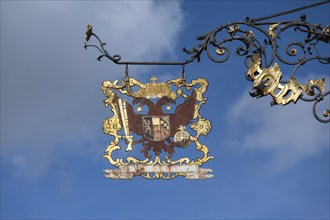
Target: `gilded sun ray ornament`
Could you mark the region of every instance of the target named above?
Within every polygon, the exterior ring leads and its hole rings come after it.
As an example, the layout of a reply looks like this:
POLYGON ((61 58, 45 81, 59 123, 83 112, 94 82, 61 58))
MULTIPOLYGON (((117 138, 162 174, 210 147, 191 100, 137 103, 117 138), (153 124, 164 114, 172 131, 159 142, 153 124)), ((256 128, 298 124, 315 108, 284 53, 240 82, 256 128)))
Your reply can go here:
POLYGON ((148 179, 172 179, 178 176, 183 176, 187 179, 203 179, 210 178, 214 175, 208 173, 213 170, 200 168, 201 165, 214 157, 209 155, 209 151, 207 147, 199 142, 199 137, 202 135, 206 136, 211 131, 211 122, 201 116, 200 109, 207 99, 203 96, 207 89, 208 83, 205 79, 200 78, 188 83, 182 77, 165 82, 157 83, 157 77, 151 78, 151 83, 144 84, 133 78, 128 78, 119 85, 117 80, 113 82, 109 81, 103 82, 102 89, 107 98, 104 102, 106 106, 111 105, 113 116, 104 120, 103 125, 104 132, 114 137, 114 139, 107 148, 104 156, 110 163, 119 169, 108 169, 104 170, 106 177, 113 179, 131 179, 135 176, 141 176, 148 179), (190 150, 193 147, 203 155, 194 159, 190 159, 186 157, 175 160, 171 159, 175 152, 175 148, 186 148, 190 150), (115 151, 122 151, 122 146, 126 146, 124 151, 129 152, 136 149, 140 151, 144 159, 139 159, 130 155, 126 159, 120 158, 114 158, 115 151), (168 113, 163 110, 164 105, 167 111, 171 110, 171 105, 177 104, 178 98, 184 101, 176 106, 174 113, 168 113), (145 105, 148 110, 147 112, 139 113, 145 105), (133 98, 132 105, 126 98, 133 98), (175 92, 171 90, 171 86, 176 88, 175 92), (133 92, 134 87, 138 90, 133 92))

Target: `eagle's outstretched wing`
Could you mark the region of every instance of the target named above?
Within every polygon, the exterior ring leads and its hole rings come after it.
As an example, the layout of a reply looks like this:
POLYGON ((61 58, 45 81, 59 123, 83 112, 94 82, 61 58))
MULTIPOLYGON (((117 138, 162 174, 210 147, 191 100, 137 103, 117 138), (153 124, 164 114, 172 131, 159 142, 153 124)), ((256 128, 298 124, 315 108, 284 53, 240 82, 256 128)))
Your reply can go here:
MULTIPOLYGON (((130 131, 138 135, 142 135, 143 134, 142 115, 137 114, 135 113, 132 105, 127 102, 125 102, 125 110, 122 111, 126 111, 127 118, 129 130, 130 131)), ((120 116, 120 118, 123 127, 125 126, 123 120, 125 117, 126 116, 122 117, 121 112, 119 112, 120 116)))
POLYGON ((176 132, 178 132, 180 125, 187 125, 193 118, 195 110, 195 106, 197 101, 196 96, 196 90, 194 89, 191 95, 184 102, 177 106, 175 113, 170 115, 170 128, 171 136, 174 136, 176 132))

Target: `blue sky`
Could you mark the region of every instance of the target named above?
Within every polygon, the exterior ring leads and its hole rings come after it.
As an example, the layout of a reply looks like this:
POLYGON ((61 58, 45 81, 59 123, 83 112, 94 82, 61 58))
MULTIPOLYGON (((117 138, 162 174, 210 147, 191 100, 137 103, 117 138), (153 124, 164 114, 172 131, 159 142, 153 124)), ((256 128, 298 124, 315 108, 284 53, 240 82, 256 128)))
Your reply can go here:
MULTIPOLYGON (((187 58, 182 52, 183 47, 191 48, 199 43, 194 38, 228 22, 244 20, 246 16, 258 17, 313 3, 310 1, 110 1, 1 1, 1 208, 0 213, 1 219, 149 219, 329 219, 329 178, 329 124, 322 124, 315 120, 312 114, 312 103, 299 102, 295 105, 269 107, 270 97, 255 100, 247 94, 252 84, 245 80, 243 58, 232 55, 226 63, 216 65, 203 55, 201 63, 194 63, 186 67, 187 80, 203 77, 209 80, 208 101, 202 110, 202 115, 211 120, 213 128, 209 136, 201 139, 209 148, 215 158, 203 167, 213 169, 215 177, 205 181, 190 181, 180 178, 169 181, 158 180, 150 181, 140 178, 128 181, 116 181, 104 178, 102 171, 111 165, 101 156, 111 138, 102 132, 102 121, 111 115, 110 109, 104 107, 101 83, 105 80, 123 79, 124 68, 107 61, 97 62, 97 50, 83 50, 85 25, 91 23, 95 31, 107 44, 107 49, 113 54, 121 54, 124 60, 183 60, 187 58)), ((130 75, 146 83, 154 74, 163 81, 180 76, 182 70, 177 67, 130 67, 130 75)), ((298 19, 302 13, 306 13, 308 21, 315 23, 329 24, 329 4, 282 17, 278 20, 298 19)), ((303 67, 296 77, 303 83, 310 79, 326 77, 326 82, 329 86, 329 66, 315 63, 303 67)), ((329 57, 328 47, 321 47, 320 51, 329 57)), ((290 72, 293 68, 281 67, 283 71, 290 72)), ((290 39, 297 35, 289 34, 290 39)), ((327 99, 324 105, 330 105, 327 99)))

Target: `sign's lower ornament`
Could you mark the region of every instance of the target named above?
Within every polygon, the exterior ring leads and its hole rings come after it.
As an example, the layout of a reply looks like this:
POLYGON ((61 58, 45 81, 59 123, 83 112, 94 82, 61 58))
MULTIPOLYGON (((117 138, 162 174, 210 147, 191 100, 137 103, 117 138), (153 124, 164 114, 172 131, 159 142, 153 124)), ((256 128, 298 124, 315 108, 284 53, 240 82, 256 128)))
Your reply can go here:
POLYGON ((213 170, 201 168, 196 164, 169 165, 164 165, 140 164, 131 164, 129 165, 120 165, 118 169, 108 169, 104 170, 105 174, 105 177, 113 179, 131 179, 135 176, 144 174, 148 178, 150 178, 150 174, 154 173, 156 178, 173 178, 176 176, 183 175, 187 179, 204 179, 213 177, 213 175, 207 173, 213 170))
POLYGON ((104 102, 106 106, 111 105, 114 115, 103 122, 103 128, 104 132, 114 137, 114 140, 110 143, 105 152, 104 158, 107 158, 111 165, 117 167, 117 169, 108 169, 104 170, 106 177, 113 179, 131 179, 135 176, 140 176, 149 179, 172 179, 178 176, 183 176, 187 179, 205 179, 213 177, 210 169, 200 168, 203 164, 214 157, 209 155, 209 151, 207 147, 199 142, 199 137, 202 135, 206 136, 211 131, 211 122, 201 116, 199 111, 208 98, 202 97, 207 90, 208 82, 204 79, 199 78, 188 83, 182 77, 162 83, 156 83, 157 78, 153 77, 151 83, 144 84, 135 79, 127 77, 120 85, 117 80, 113 82, 109 81, 103 82, 102 89, 107 98, 104 102), (195 149, 203 155, 194 159, 190 159, 186 157, 175 160, 171 160, 176 148, 188 148, 192 151, 191 146, 195 146, 195 149), (139 149, 144 154, 144 159, 139 159, 130 155, 125 158, 114 158, 114 152, 122 149, 120 145, 127 145, 125 151, 128 152, 133 150, 133 147, 139 149), (167 111, 171 111, 171 105, 177 104, 180 99, 184 101, 176 107, 174 113, 165 113, 162 107, 166 106, 167 111), (122 97, 133 98, 132 105, 122 97), (141 112, 143 106, 147 106, 148 110, 140 114, 135 112, 141 112), (167 153, 167 156, 161 157, 162 153, 167 153), (154 153, 154 157, 150 154, 151 149, 154 153), (172 92, 171 87, 176 89, 172 92), (136 88, 137 92, 132 91, 136 88))

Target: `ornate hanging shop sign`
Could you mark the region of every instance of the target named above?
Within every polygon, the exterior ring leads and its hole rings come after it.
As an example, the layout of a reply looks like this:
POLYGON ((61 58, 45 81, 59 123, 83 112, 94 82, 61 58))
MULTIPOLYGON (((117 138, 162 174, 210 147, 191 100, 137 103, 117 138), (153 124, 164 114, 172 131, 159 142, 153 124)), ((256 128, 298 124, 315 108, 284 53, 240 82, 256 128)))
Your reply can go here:
POLYGON ((126 66, 125 80, 119 84, 118 80, 104 82, 102 88, 106 96, 105 105, 110 106, 114 115, 103 122, 103 131, 114 138, 107 148, 104 157, 116 168, 104 170, 106 177, 114 179, 131 179, 135 176, 141 176, 148 179, 171 179, 178 176, 183 176, 187 179, 205 179, 213 176, 210 169, 200 168, 204 163, 213 158, 209 153, 208 148, 199 141, 200 137, 209 133, 211 129, 211 122, 200 115, 200 110, 207 100, 204 96, 208 83, 205 79, 199 78, 188 83, 184 76, 184 66, 196 61, 200 62, 203 53, 214 63, 225 63, 231 55, 231 48, 227 45, 233 42, 240 43, 238 47, 234 46, 235 54, 244 58, 244 64, 247 69, 245 76, 252 84, 251 96, 259 98, 268 95, 272 97, 271 105, 285 105, 299 101, 314 102, 313 109, 314 118, 323 123, 330 123, 330 109, 318 103, 326 103, 330 96, 330 91, 325 91, 325 78, 313 79, 301 84, 296 78, 297 72, 307 63, 316 62, 316 64, 330 64, 330 58, 326 50, 318 50, 324 47, 328 48, 330 44, 330 25, 317 24, 308 22, 305 14, 301 15, 298 19, 282 21, 276 19, 281 16, 314 7, 330 3, 330 0, 326 0, 306 6, 262 17, 227 23, 219 26, 203 35, 197 37, 199 44, 188 49, 182 48, 189 57, 179 62, 167 61, 161 62, 139 61, 124 61, 120 55, 111 53, 105 48, 106 44, 94 33, 91 25, 87 25, 84 48, 95 48, 101 53, 96 60, 106 58, 115 64, 126 66), (150 83, 143 83, 128 76, 128 65, 160 65, 183 66, 182 77, 165 82, 157 83, 157 78, 153 77, 150 83), (189 155, 196 150, 199 156, 193 156, 173 159, 175 150, 180 148, 189 155), (290 77, 284 77, 289 73, 281 71, 279 64, 294 67, 290 77), (282 41, 286 33, 291 32, 300 34, 292 34, 293 41, 282 41), (92 37, 95 43, 87 44, 92 37))
POLYGON ((116 169, 110 169, 104 170, 106 177, 113 179, 131 179, 135 176, 141 176, 148 179, 171 179, 178 176, 183 176, 187 179, 203 179, 210 178, 214 175, 208 173, 213 170, 201 168, 201 165, 214 157, 209 156, 209 151, 207 147, 199 141, 201 135, 207 135, 211 129, 211 122, 201 116, 200 109, 207 99, 203 96, 207 89, 208 83, 205 79, 200 78, 187 83, 183 77, 165 82, 159 83, 156 82, 157 78, 153 77, 150 83, 144 84, 133 78, 126 77, 125 81, 118 85, 118 80, 113 82, 109 81, 103 82, 102 89, 107 98, 104 102, 106 106, 110 105, 113 112, 113 116, 104 120, 103 125, 104 132, 114 137, 114 141, 111 142, 107 148, 104 156, 116 169), (192 159, 186 157, 175 160, 171 160, 176 148, 185 148, 189 152, 193 147, 202 155, 198 158, 192 159), (124 158, 113 158, 116 151, 123 151, 124 145, 126 153, 133 151, 141 151, 142 160, 132 156, 124 158), (174 104, 178 104, 173 113, 168 113, 174 104), (146 112, 142 113, 142 108, 147 108, 146 112), (176 89, 171 91, 171 86, 176 89), (129 98, 133 99, 131 104, 129 98), (181 104, 178 100, 182 100, 181 104))

